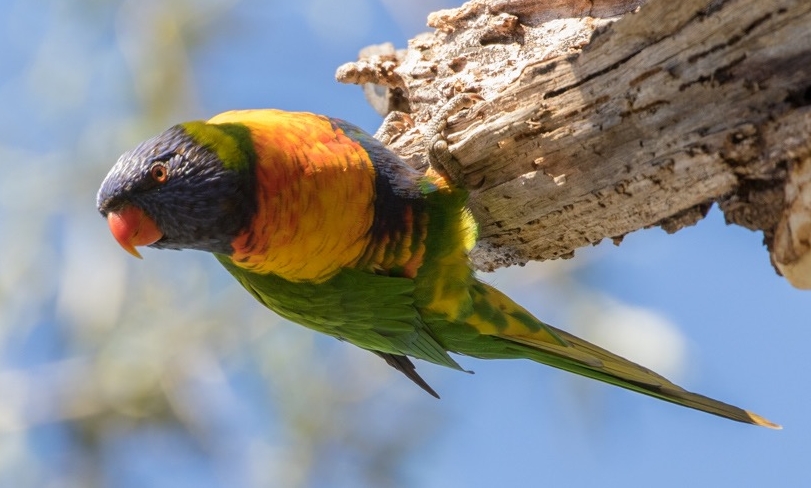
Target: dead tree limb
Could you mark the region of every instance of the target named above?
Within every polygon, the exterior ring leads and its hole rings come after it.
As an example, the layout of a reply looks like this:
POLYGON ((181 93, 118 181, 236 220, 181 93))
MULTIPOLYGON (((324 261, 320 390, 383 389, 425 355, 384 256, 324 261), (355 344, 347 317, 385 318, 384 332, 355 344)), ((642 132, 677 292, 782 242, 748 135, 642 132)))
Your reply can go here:
POLYGON ((485 101, 450 121, 446 134, 464 177, 459 183, 471 190, 471 206, 481 227, 481 239, 474 258, 482 270, 534 260, 571 257, 576 248, 610 238, 618 243, 628 232, 658 225, 670 233, 700 220, 716 202, 729 222, 762 232, 773 263, 795 286, 811 289, 811 2, 804 0, 653 0, 649 1, 609 0, 472 0, 461 7, 431 14, 428 24, 437 30, 410 40, 408 50, 396 52, 389 46, 379 46, 362 53, 360 61, 342 66, 337 75, 340 81, 364 84, 375 106, 383 112, 397 110, 410 113, 414 125, 392 139, 391 148, 418 168, 426 158, 421 136, 432 113, 456 92, 477 92, 485 101))

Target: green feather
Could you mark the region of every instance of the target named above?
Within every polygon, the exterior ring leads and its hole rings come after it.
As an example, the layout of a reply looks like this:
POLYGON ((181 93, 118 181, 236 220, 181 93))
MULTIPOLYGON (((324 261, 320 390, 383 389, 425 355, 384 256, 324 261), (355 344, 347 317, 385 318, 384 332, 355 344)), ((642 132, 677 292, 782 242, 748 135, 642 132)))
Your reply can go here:
POLYGON ((227 169, 241 172, 250 170, 257 158, 249 129, 245 125, 232 123, 210 124, 203 121, 193 121, 180 124, 187 134, 193 138, 197 143, 215 152, 220 160, 227 169))
POLYGON ((348 341, 365 349, 400 355, 407 355, 456 369, 462 369, 436 341, 414 306, 414 280, 371 274, 351 269, 345 269, 326 282, 317 284, 304 282, 296 283, 287 281, 273 274, 261 275, 249 272, 235 265, 227 255, 215 255, 221 264, 260 302, 284 318, 339 339, 348 341))

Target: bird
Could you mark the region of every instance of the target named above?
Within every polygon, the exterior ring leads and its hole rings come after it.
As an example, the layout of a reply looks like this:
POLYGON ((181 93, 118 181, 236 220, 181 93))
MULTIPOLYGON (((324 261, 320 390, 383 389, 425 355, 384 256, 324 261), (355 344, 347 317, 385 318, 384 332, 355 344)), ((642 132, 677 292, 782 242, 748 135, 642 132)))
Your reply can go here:
POLYGON ((434 389, 417 373, 413 358, 465 372, 451 354, 484 359, 527 359, 663 400, 740 422, 773 428, 780 426, 755 413, 681 388, 661 375, 540 320, 510 298, 476 276, 469 254, 477 241, 477 224, 467 205, 468 192, 437 167, 418 172, 375 138, 350 122, 311 113, 264 109, 227 111, 209 119, 179 123, 122 155, 104 178, 97 195, 97 206, 119 246, 139 258, 137 247, 211 252, 232 276, 264 306, 288 320, 372 352, 431 395, 440 398, 434 389))

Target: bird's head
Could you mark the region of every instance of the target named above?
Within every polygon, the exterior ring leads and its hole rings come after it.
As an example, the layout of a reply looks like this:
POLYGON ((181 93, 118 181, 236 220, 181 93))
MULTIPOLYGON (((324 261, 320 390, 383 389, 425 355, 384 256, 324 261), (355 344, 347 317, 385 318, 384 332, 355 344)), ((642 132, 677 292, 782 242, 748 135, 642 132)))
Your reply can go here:
POLYGON ((228 254, 232 253, 231 240, 249 224, 256 207, 254 167, 256 157, 248 128, 239 124, 210 124, 203 122, 190 122, 175 126, 121 156, 105 178, 97 195, 97 208, 107 220, 114 237, 125 250, 138 257, 137 246, 178 249, 193 249, 228 254))

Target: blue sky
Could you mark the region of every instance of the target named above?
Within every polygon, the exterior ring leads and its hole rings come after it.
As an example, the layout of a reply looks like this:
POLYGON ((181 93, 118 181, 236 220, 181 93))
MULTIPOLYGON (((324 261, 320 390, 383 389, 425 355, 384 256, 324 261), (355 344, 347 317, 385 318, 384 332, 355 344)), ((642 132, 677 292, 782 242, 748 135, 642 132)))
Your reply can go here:
MULTIPOLYGON (((109 331, 100 316, 112 300, 87 303, 96 311, 88 315, 62 291, 71 266, 100 279, 82 283, 110 292, 113 284, 136 279, 158 281, 167 266, 182 268, 181 292, 193 297, 202 286, 224 300, 243 300, 214 261, 191 253, 146 251, 144 262, 125 261, 92 205, 97 185, 120 152, 173 122, 209 116, 228 109, 270 107, 318 112, 344 118, 374 132, 381 119, 366 103, 359 87, 335 83, 334 69, 369 44, 389 41, 402 48, 412 35, 427 29, 421 20, 433 9, 455 5, 447 0, 414 2, 408 12, 394 0, 271 2, 111 2, 51 1, 40 4, 10 0, 0 24, 0 159, 5 176, 0 185, 0 234, 4 275, 0 280, 0 384, 32 366, 42 367, 92 347, 74 339, 68 353, 58 342, 76 331, 51 317, 90 317, 97 330, 109 331), (192 75, 173 96, 185 101, 150 118, 164 125, 129 120, 112 130, 165 83, 167 92, 176 88, 159 77, 132 84, 129 72, 150 67, 150 51, 175 44, 130 44, 144 39, 142 28, 165 34, 173 26, 150 25, 149 18, 167 5, 196 5, 179 29, 194 31, 199 44, 177 63, 187 63, 192 75)), ((677 339, 680 348, 673 368, 682 386, 755 411, 785 426, 781 432, 746 426, 576 378, 526 361, 490 362, 461 358, 462 365, 476 371, 472 376, 422 363, 418 369, 443 397, 439 402, 428 396, 407 397, 409 421, 418 426, 423 413, 431 436, 405 461, 405 484, 428 487, 479 486, 801 486, 811 483, 808 449, 811 397, 805 376, 811 362, 805 346, 811 342, 811 300, 808 293, 793 289, 772 270, 760 234, 726 225, 716 208, 700 224, 669 236, 657 228, 629 235, 618 248, 609 242, 581 251, 568 262, 538 263, 484 277, 543 319, 567 329, 587 331, 594 306, 646 313, 677 339)), ((112 444, 108 472, 129 480, 120 486, 262 486, 257 477, 229 466, 221 478, 206 476, 201 459, 190 454, 167 466, 161 459, 188 448, 169 432, 143 430, 112 444), (162 447, 145 454, 143 445, 162 447)), ((71 427, 66 423, 0 436, 0 485, 38 486, 35 469, 70 470, 71 427), (7 454, 12 449, 29 449, 34 455, 7 454)), ((223 403, 204 407, 217 412, 237 456, 255 455, 239 441, 255 429, 277 432, 271 424, 281 408, 271 399, 255 399, 256 378, 240 369, 240 347, 234 348, 224 380, 199 387, 203 390, 230 387, 223 403)), ((383 416, 356 424, 350 434, 359 439, 379 435, 383 424, 400 420, 383 416)), ((275 320, 257 305, 244 298, 245 313, 257 320, 275 320)), ((133 295, 122 287, 119 309, 111 306, 107 317, 120 317, 133 295)), ((299 347, 310 333, 291 336, 274 332, 269 337, 299 347)), ((176 315, 178 323, 196 315, 193 299, 176 315)), ((329 470, 309 480, 315 486, 333 486, 329 470)), ((11 408, 14 399, 0 396, 0 421, 11 408)), ((414 388, 396 376, 390 380, 397 390, 414 388)), ((379 400, 378 410, 399 399, 396 393, 379 400)), ((343 354, 348 345, 328 345, 330 354, 343 354)), ((655 345, 661 357, 671 348, 661 341, 655 345)), ((286 484, 272 478, 266 486, 286 484)), ((319 348, 329 339, 315 339, 319 348)))

